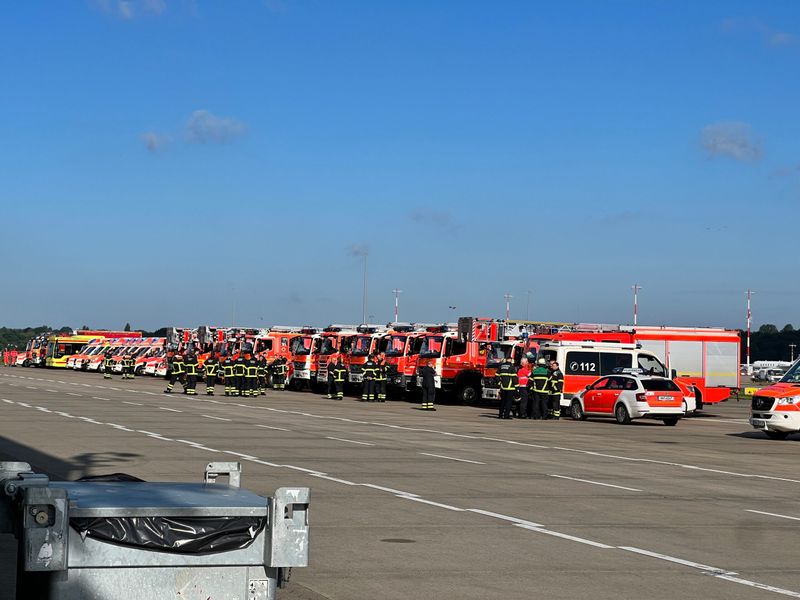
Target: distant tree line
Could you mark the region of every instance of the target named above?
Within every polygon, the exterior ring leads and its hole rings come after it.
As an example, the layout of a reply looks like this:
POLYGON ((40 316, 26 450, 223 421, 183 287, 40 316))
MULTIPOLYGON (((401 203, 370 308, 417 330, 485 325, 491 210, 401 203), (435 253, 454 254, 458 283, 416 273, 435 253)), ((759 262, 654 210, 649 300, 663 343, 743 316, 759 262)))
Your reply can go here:
MULTIPOLYGON (((797 359, 800 353, 800 331, 796 330, 790 323, 779 329, 773 324, 764 324, 756 331, 751 333, 751 361, 764 360, 777 360, 788 361, 792 358, 797 359), (795 346, 792 350, 791 344, 795 346)), ((742 333, 742 363, 746 362, 746 332, 742 333)))

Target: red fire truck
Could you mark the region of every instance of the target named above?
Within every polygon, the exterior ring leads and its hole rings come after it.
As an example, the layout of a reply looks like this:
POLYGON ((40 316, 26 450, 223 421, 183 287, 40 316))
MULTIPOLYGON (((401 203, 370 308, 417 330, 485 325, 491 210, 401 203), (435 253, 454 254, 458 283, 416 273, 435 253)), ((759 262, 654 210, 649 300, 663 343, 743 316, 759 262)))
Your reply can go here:
POLYGON ((316 379, 317 383, 321 385, 327 383, 328 369, 328 365, 338 357, 342 357, 346 363, 354 343, 359 334, 355 325, 343 325, 333 324, 325 328, 320 335, 320 342, 317 360, 317 366, 316 379))

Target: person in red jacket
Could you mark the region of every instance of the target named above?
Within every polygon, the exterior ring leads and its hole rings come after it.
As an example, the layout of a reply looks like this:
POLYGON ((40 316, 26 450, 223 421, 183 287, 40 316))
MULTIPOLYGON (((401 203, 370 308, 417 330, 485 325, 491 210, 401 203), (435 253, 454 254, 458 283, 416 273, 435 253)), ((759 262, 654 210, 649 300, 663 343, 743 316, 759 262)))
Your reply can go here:
POLYGON ((517 418, 526 418, 531 419, 533 415, 532 399, 529 395, 528 386, 529 377, 531 372, 527 358, 522 358, 520 366, 517 372, 517 390, 519 398, 517 413, 517 418))

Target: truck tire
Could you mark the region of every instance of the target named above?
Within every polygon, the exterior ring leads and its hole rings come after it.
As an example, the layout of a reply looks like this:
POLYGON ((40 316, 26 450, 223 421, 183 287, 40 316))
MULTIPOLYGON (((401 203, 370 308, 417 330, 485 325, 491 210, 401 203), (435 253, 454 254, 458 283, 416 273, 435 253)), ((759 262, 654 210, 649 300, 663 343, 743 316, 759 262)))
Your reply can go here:
POLYGON ((679 418, 677 417, 671 417, 663 419, 664 424, 668 426, 674 426, 678 424, 679 418))
POLYGON ((461 404, 468 405, 474 405, 481 398, 479 387, 473 383, 468 382, 459 386, 457 390, 456 397, 461 404))
POLYGON ((778 431, 765 431, 765 433, 769 439, 774 440, 785 440, 788 436, 790 432, 778 431))

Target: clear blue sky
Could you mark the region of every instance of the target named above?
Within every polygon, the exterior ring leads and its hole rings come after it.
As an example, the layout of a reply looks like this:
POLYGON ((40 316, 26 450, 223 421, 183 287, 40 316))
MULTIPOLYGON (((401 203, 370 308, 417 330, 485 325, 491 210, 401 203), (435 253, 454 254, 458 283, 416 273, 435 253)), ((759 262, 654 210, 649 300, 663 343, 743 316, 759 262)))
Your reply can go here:
POLYGON ((512 316, 524 318, 529 289, 531 319, 631 322, 631 284, 640 283, 640 322, 651 324, 744 326, 744 289, 754 288, 754 322, 799 325, 800 280, 795 275, 800 189, 800 5, 792 0, 765 2, 578 1, 566 2, 244 0, 227 2, 164 0, 52 2, 9 3, 0 15, 0 195, 3 219, 0 324, 113 327, 239 323, 250 325, 356 322, 361 318, 361 250, 369 251, 369 314, 384 322, 393 317, 393 287, 401 288, 401 319, 435 321, 457 314, 502 316, 505 292, 513 294, 512 316))

